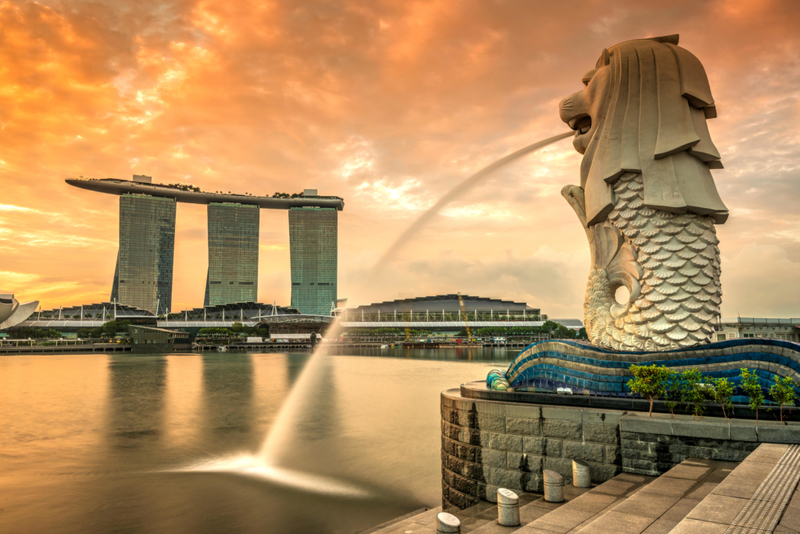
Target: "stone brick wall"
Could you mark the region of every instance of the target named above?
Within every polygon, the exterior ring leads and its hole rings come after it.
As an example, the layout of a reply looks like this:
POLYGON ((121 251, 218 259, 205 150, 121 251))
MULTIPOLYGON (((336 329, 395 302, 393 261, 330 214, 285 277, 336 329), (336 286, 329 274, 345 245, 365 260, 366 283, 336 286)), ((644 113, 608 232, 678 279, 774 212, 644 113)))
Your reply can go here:
POLYGON ((530 405, 462 398, 458 389, 443 391, 441 402, 442 426, 442 490, 444 507, 457 506, 463 509, 482 500, 495 501, 497 487, 503 487, 518 491, 539 492, 543 490, 542 469, 550 469, 563 475, 566 483, 572 483, 572 459, 581 459, 589 464, 593 481, 600 482, 610 479, 621 471, 622 462, 619 421, 624 412, 570 407, 530 405))
POLYGON ((640 413, 629 413, 619 420, 622 451, 622 464, 625 472, 658 476, 689 457, 740 462, 762 443, 800 443, 800 427, 793 425, 782 425, 776 421, 760 421, 757 426, 754 421, 705 417, 696 421, 692 416, 678 415, 673 418, 666 414, 654 414, 652 418, 640 413))
POLYGON ((729 441, 725 440, 656 434, 629 432, 621 432, 623 455, 623 467, 625 472, 648 475, 657 476, 667 471, 687 458, 701 458, 726 461, 741 462, 762 443, 755 442, 729 441))
MULTIPOLYGON (((762 419, 758 424, 751 420, 708 417, 698 420, 691 416, 654 413, 652 417, 640 412, 567 406, 529 404, 522 402, 507 402, 462 397, 460 389, 451 389, 441 394, 442 440, 442 498, 444 507, 457 506, 463 509, 481 500, 495 502, 498 487, 529 492, 543 492, 542 469, 549 469, 564 475, 566 485, 572 482, 571 460, 580 458, 589 464, 593 483, 604 482, 622 471, 639 474, 659 475, 690 457, 729 461, 742 461, 762 443, 800 443, 800 425, 762 419)), ((574 398, 563 402, 574 402, 582 400, 574 398)))

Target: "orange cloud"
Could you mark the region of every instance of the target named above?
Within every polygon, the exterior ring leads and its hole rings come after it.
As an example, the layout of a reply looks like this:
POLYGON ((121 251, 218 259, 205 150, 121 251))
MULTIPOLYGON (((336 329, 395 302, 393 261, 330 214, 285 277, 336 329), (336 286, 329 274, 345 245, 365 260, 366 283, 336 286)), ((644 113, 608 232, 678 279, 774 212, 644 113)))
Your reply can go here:
MULTIPOLYGON (((63 180, 69 176, 114 177, 147 174, 164 183, 187 182, 207 190, 269 194, 311 187, 346 198, 346 210, 340 214, 340 296, 356 296, 362 275, 418 213, 476 170, 519 148, 564 130, 554 105, 576 88, 603 48, 631 38, 674 33, 706 65, 720 115, 709 127, 727 168, 714 174, 723 198, 732 211, 729 223, 718 228, 723 256, 724 313, 793 314, 785 299, 763 297, 800 281, 800 236, 796 206, 800 186, 797 88, 800 84, 800 4, 791 0, 683 0, 659 3, 623 2, 534 3, 342 1, 338 2, 239 1, 40 2, 0 0, 0 258, 0 286, 47 307, 108 299, 117 243, 117 199, 68 187, 63 180), (769 252, 758 285, 744 282, 758 269, 730 251, 746 249, 769 252)), ((390 268, 382 290, 358 297, 369 301, 454 291, 527 301, 552 315, 580 317, 588 256, 584 235, 559 193, 562 185, 576 182, 580 158, 565 141, 507 167, 438 217, 390 268)), ((202 302, 207 257, 205 208, 181 204, 178 213, 173 307, 197 306, 202 302)), ((262 219, 260 300, 289 303, 288 223, 284 212, 263 212, 262 219)))

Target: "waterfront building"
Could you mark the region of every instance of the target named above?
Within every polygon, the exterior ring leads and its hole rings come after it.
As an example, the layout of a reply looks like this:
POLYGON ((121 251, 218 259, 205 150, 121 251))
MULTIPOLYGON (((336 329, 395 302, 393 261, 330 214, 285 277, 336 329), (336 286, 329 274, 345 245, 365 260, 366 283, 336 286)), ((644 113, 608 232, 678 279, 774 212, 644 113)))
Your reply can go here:
POLYGON ((135 325, 131 325, 129 328, 132 352, 139 353, 154 353, 173 352, 177 350, 191 350, 190 334, 185 332, 160 328, 135 325))
POLYGON ((159 319, 158 326, 166 328, 205 327, 229 328, 235 323, 240 323, 245 326, 255 326, 263 316, 299 314, 299 312, 293 308, 255 302, 241 302, 200 307, 177 311, 159 319))
POLYGON ((539 327, 549 320, 560 324, 572 330, 579 330, 584 327, 580 319, 550 319, 537 308, 532 307, 525 303, 468 295, 447 294, 394 300, 348 308, 337 309, 335 313, 343 327, 356 329, 361 331, 382 330, 389 328, 404 328, 453 333, 465 330, 467 326, 472 329, 489 328, 512 328, 539 327))
POLYGON ((122 194, 120 198, 119 237, 119 249, 111 295, 111 301, 147 310, 157 314, 171 308, 175 231, 176 203, 175 199, 138 194, 122 194))
POLYGON ((102 326, 105 322, 115 320, 127 320, 139 324, 148 324, 155 320, 154 314, 150 311, 114 302, 102 302, 61 307, 45 310, 39 310, 32 314, 21 326, 41 328, 73 328, 102 326))
POLYGON ((108 179, 67 179, 67 183, 75 187, 108 194, 120 195, 120 249, 112 291, 112 300, 149 310, 159 315, 171 309, 172 267, 174 240, 175 206, 177 202, 209 205, 209 261, 204 294, 204 305, 218 305, 257 300, 258 286, 258 231, 259 209, 283 209, 289 211, 292 276, 292 304, 307 313, 329 315, 336 301, 337 282, 337 211, 343 210, 344 202, 340 197, 318 195, 314 188, 295 194, 277 193, 267 196, 202 191, 197 187, 186 184, 155 184, 150 176, 134 175, 133 180, 108 179), (170 212, 155 216, 160 202, 170 212), (141 250, 144 255, 129 254, 130 250, 141 250))
POLYGON ((20 303, 11 293, 0 292, 0 330, 4 330, 10 328, 19 324, 26 320, 36 309, 39 305, 39 301, 33 301, 24 303, 20 303))
POLYGON ((204 302, 205 306, 257 301, 258 285, 259 210, 258 206, 230 203, 209 203, 208 208, 208 267, 204 302))
POLYGON ((738 317, 734 318, 722 318, 715 327, 717 331, 711 341, 723 341, 740 338, 762 338, 775 339, 796 342, 800 341, 800 319, 792 318, 749 318, 738 317))
POLYGON ((336 209, 311 207, 300 207, 289 209, 291 281, 291 306, 303 314, 312 315, 330 315, 337 302, 338 246, 337 242, 338 228, 338 214, 336 209))
POLYGON ((250 327, 256 326, 263 317, 298 315, 298 311, 288 307, 252 302, 244 302, 196 308, 178 311, 157 317, 149 311, 113 302, 104 302, 62 307, 34 312, 25 320, 13 326, 23 328, 57 329, 69 337, 82 329, 102 327, 108 321, 126 321, 130 324, 163 328, 175 328, 195 334, 202 328, 214 327, 219 328, 230 328, 235 322, 250 327))
MULTIPOLYGON (((475 318, 482 317, 493 320, 502 320, 505 316, 514 317, 518 316, 522 319, 531 320, 540 320, 541 312, 540 308, 534 308, 525 303, 499 299, 467 295, 448 294, 430 296, 406 298, 369 304, 346 309, 346 313, 353 317, 380 313, 385 317, 397 313, 401 314, 414 312, 421 313, 457 314, 461 312, 463 303, 463 308, 469 316, 475 318)), ((547 320, 547 316, 543 316, 543 320, 547 320)))

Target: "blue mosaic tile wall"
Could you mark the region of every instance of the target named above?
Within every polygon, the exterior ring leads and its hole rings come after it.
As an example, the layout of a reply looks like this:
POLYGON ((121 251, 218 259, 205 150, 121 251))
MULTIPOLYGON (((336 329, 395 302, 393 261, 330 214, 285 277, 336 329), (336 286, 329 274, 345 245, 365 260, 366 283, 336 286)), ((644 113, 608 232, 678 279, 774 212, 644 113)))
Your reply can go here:
MULTIPOLYGON (((762 339, 737 339, 666 352, 616 352, 569 340, 542 341, 530 345, 518 355, 505 374, 510 386, 518 391, 554 391, 559 387, 569 387, 577 394, 584 394, 586 389, 592 395, 616 397, 631 397, 626 384, 632 377, 628 369, 632 364, 643 365, 657 364, 680 370, 691 367, 698 368, 704 376, 713 378, 726 377, 737 386, 733 402, 747 403, 747 399, 738 386, 741 368, 748 368, 756 373, 765 392, 773 385, 775 375, 791 377, 800 385, 800 344, 780 340, 762 339)), ((800 396, 800 388, 796 388, 800 396)))

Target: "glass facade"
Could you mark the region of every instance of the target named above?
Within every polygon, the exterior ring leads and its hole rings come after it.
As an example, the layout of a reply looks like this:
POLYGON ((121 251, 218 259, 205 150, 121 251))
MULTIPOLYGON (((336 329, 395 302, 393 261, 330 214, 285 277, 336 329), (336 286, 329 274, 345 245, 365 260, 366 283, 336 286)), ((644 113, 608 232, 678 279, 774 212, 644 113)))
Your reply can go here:
POLYGON ((324 208, 302 207, 289 209, 290 248, 292 293, 291 291, 291 306, 305 314, 330 315, 331 307, 337 299, 338 247, 338 212, 333 208, 324 208))
POLYGON ((258 283, 259 231, 259 218, 260 210, 258 206, 229 203, 210 203, 208 207, 208 270, 204 306, 257 301, 258 283))
POLYGON ((176 203, 174 199, 154 197, 143 195, 125 194, 120 197, 119 248, 111 298, 122 304, 136 307, 156 313, 162 313, 171 308, 175 231, 176 203))

